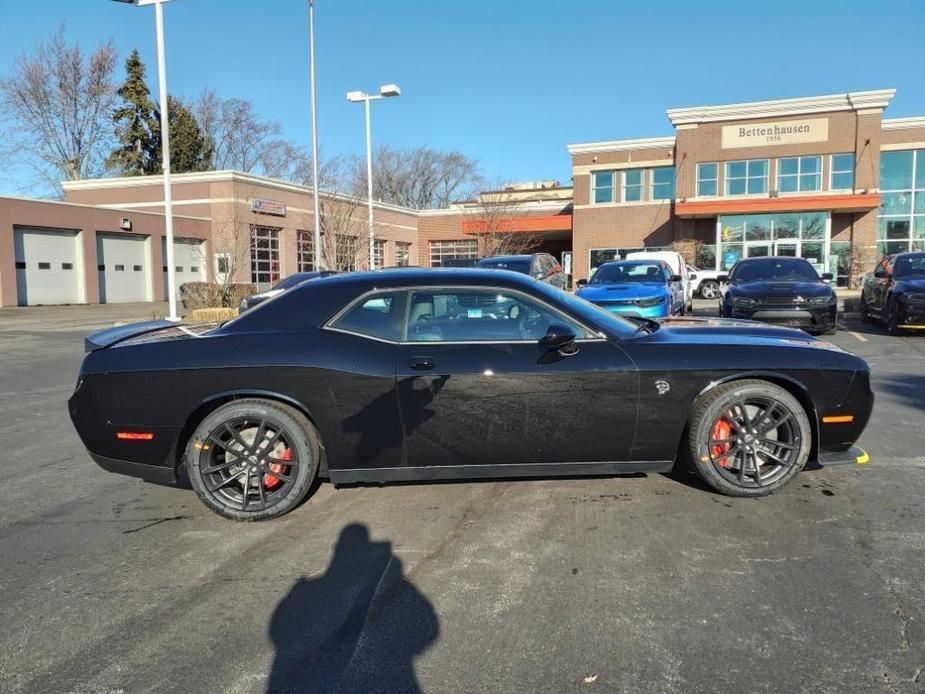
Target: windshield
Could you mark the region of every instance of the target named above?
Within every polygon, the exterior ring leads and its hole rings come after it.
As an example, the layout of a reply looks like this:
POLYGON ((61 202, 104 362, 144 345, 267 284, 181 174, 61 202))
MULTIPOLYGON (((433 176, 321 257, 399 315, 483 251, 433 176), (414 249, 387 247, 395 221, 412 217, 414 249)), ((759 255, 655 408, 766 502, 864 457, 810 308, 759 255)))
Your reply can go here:
POLYGON ((662 264, 650 261, 648 262, 622 262, 602 265, 588 282, 592 285, 643 283, 665 283, 668 278, 662 264))
POLYGON ((893 275, 897 278, 917 276, 925 276, 925 254, 901 256, 896 259, 893 275))
POLYGON ((762 282, 819 282, 820 278, 817 272, 807 261, 800 259, 785 259, 776 258, 772 259, 751 260, 739 263, 734 269, 730 277, 731 281, 735 283, 762 282))
POLYGON ((637 331, 638 323, 610 312, 586 300, 547 283, 536 283, 535 289, 544 294, 556 305, 564 306, 574 312, 577 316, 585 318, 592 323, 600 325, 613 335, 619 337, 630 337, 637 331))
POLYGON ((525 274, 529 274, 531 263, 531 258, 525 258, 507 259, 499 258, 487 258, 479 261, 478 266, 483 268, 500 269, 513 271, 525 274))

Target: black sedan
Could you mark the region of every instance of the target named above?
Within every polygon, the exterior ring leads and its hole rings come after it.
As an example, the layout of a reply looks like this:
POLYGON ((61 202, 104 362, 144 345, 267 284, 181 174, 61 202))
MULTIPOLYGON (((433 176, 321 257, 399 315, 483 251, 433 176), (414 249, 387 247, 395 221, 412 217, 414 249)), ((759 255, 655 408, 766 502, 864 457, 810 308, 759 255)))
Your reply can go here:
POLYGON ((872 275, 868 275, 864 280, 860 303, 860 314, 862 319, 868 322, 878 319, 883 321, 891 334, 898 335, 918 330, 925 330, 925 251, 889 255, 880 262, 872 275))
POLYGON ((325 270, 321 271, 314 271, 298 272, 288 276, 278 282, 270 289, 264 292, 252 295, 243 299, 239 308, 241 312, 249 310, 269 299, 274 297, 291 288, 303 282, 337 274, 336 271, 325 270))
POLYGON ((873 401, 867 362, 837 347, 790 329, 723 319, 624 319, 525 275, 505 271, 408 269, 339 275, 305 283, 221 326, 196 330, 163 322, 122 326, 87 337, 85 359, 68 409, 90 456, 106 470, 171 482, 184 469, 197 493, 212 510, 232 519, 255 520, 282 515, 304 499, 318 476, 339 483, 529 476, 545 477, 670 471, 677 460, 690 465, 712 488, 737 497, 769 495, 792 479, 807 463, 865 462, 867 456, 853 445, 867 424, 873 401))
POLYGON ((720 305, 720 315, 724 317, 756 320, 801 329, 812 334, 834 334, 837 329, 837 299, 834 289, 826 282, 832 279, 830 272, 820 275, 806 259, 791 257, 763 257, 741 260, 736 263, 728 276, 722 275, 717 279, 726 285, 720 305))

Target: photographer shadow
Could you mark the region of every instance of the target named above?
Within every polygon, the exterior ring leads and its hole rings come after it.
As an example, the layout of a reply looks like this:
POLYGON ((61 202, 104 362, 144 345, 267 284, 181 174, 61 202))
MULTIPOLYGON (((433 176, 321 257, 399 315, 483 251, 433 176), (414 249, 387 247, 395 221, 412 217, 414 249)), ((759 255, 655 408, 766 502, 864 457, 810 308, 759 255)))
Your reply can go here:
POLYGON ((435 642, 439 634, 439 621, 431 603, 404 577, 401 560, 393 553, 390 542, 372 542, 366 525, 350 524, 343 529, 337 542, 331 562, 324 574, 310 578, 300 578, 276 607, 269 626, 269 634, 276 651, 267 686, 268 694, 291 692, 421 692, 414 670, 414 660, 435 642))

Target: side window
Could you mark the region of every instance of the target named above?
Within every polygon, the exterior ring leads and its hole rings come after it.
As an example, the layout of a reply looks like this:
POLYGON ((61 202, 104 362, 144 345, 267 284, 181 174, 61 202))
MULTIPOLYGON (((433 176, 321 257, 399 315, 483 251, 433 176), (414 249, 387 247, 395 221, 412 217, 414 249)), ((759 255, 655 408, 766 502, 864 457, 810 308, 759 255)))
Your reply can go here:
POLYGON ((331 327, 350 332, 395 342, 399 341, 402 333, 404 292, 395 291, 376 294, 359 301, 331 323, 331 327))
POLYGON ((579 338, 586 338, 586 332, 579 324, 538 302, 515 292, 496 289, 474 289, 439 289, 414 291, 411 295, 408 323, 405 338, 409 342, 511 342, 536 341, 543 337, 552 323, 559 323, 571 327, 579 338))

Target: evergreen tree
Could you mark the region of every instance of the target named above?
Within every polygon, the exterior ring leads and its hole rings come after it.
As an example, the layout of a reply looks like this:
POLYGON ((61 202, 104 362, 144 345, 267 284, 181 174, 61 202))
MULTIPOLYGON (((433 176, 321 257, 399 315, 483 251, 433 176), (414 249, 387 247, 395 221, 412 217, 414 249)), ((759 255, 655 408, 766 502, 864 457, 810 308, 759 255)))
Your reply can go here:
POLYGON ((126 80, 116 93, 124 103, 114 111, 113 116, 118 144, 106 160, 106 169, 115 170, 124 175, 134 176, 149 173, 153 131, 157 124, 155 111, 156 107, 150 96, 149 90, 145 82, 145 67, 136 48, 126 61, 126 80))
MULTIPOLYGON (((210 140, 203 132, 197 120, 188 107, 179 99, 168 96, 171 161, 171 172, 180 173, 211 170, 214 148, 210 140)), ((155 114, 156 121, 152 130, 150 157, 146 173, 155 174, 162 174, 162 147, 160 133, 160 113, 159 108, 155 114)))

